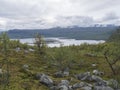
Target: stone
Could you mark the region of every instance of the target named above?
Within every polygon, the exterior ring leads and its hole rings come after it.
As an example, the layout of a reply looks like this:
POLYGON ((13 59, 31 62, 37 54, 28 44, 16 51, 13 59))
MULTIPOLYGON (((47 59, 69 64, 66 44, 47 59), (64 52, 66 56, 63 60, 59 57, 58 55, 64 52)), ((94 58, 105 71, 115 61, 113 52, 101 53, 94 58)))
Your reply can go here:
POLYGON ((60 72, 57 72, 53 75, 57 78, 61 78, 65 76, 63 74, 62 71, 58 71, 60 72))
POLYGON ((58 84, 58 90, 69 90, 69 81, 67 80, 61 80, 61 83, 58 84))
POLYGON ((51 85, 50 90, 58 90, 58 87, 56 86, 52 86, 51 85))
POLYGON ((18 47, 14 50, 17 52, 19 52, 21 50, 20 47, 18 47))
POLYGON ((67 90, 74 90, 72 87, 72 86, 67 87, 70 88, 67 90))
POLYGON ((93 74, 97 75, 99 73, 98 70, 93 70, 93 74))
POLYGON ((22 66, 22 68, 25 72, 29 72, 29 65, 25 64, 22 66))
POLYGON ((118 81, 117 81, 113 79, 112 79, 108 81, 108 84, 114 88, 115 89, 120 89, 120 85, 119 85, 118 81))
POLYGON ((81 88, 83 90, 92 90, 93 85, 89 84, 90 83, 81 82, 79 83, 77 83, 72 86, 73 90, 75 90, 81 88))
POLYGON ((30 48, 29 50, 30 52, 34 52, 35 50, 30 48))
POLYGON ((61 80, 61 83, 58 84, 58 86, 64 85, 68 87, 69 85, 69 81, 67 80, 61 80))
POLYGON ((86 86, 81 88, 83 90, 92 90, 92 87, 86 86))
POLYGON ((108 86, 94 86, 94 89, 92 90, 114 90, 114 89, 108 86))
POLYGON ((105 72, 103 72, 97 70, 93 70, 93 74, 96 75, 100 76, 105 74, 103 73, 105 72))
POLYGON ((108 82, 104 80, 102 80, 100 81, 95 83, 96 86, 108 86, 108 82))
POLYGON ((25 64, 23 65, 23 69, 29 69, 29 65, 25 64))
POLYGON ((39 80, 40 80, 40 79, 43 74, 41 73, 37 73, 35 76, 36 79, 39 80))
POLYGON ((69 68, 65 68, 63 71, 59 71, 54 74, 55 77, 60 78, 64 77, 65 76, 69 76, 69 68))
POLYGON ((69 76, 69 72, 64 71, 63 74, 65 76, 69 76))
POLYGON ((84 82, 80 82, 82 83, 77 83, 72 86, 73 89, 75 89, 83 87, 85 84, 84 82))
POLYGON ((93 85, 88 83, 87 82, 87 86, 92 87, 93 87, 93 85))
POLYGON ((74 76, 79 80, 84 80, 82 81, 87 80, 91 78, 91 76, 90 72, 85 72, 87 73, 84 73, 76 75, 74 76))
POLYGON ((30 52, 28 50, 24 50, 24 54, 25 52, 26 54, 30 52))
POLYGON ((63 74, 65 76, 69 76, 69 68, 68 67, 64 69, 63 74))
POLYGON ((51 78, 50 80, 50 77, 44 74, 43 73, 40 79, 40 83, 44 84, 49 87, 53 86, 53 82, 51 78))
POLYGON ((94 63, 93 62, 92 67, 96 67, 98 65, 94 63))
POLYGON ((60 90, 69 90, 69 88, 67 86, 63 85, 62 85, 57 89, 60 90))
POLYGON ((98 82, 102 81, 102 78, 98 76, 92 75, 91 80, 94 81, 98 82))

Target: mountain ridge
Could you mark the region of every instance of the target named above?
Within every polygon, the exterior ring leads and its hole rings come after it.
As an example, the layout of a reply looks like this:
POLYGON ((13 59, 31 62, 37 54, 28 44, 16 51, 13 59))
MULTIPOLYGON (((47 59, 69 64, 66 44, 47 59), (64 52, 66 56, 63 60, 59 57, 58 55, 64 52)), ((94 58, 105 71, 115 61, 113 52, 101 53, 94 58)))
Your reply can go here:
POLYGON ((25 38, 34 38, 36 33, 38 33, 44 36, 45 37, 61 37, 72 38, 82 40, 104 40, 108 39, 111 34, 118 28, 116 27, 77 27, 65 28, 55 27, 57 28, 43 29, 14 29, 7 31, 7 33, 10 38, 18 38, 16 39, 25 38))

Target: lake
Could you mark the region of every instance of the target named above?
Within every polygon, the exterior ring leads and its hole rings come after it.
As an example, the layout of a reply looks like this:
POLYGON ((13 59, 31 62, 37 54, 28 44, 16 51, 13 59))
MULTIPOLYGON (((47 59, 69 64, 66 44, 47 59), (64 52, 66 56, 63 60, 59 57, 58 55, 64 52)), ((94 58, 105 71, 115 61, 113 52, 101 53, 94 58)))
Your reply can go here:
MULTIPOLYGON (((85 43, 90 44, 97 44, 106 42, 103 40, 81 40, 71 39, 63 38, 59 37, 61 38, 55 37, 48 37, 50 38, 45 38, 45 41, 49 42, 47 44, 48 47, 60 47, 60 45, 65 46, 76 45, 80 45, 85 43)), ((29 45, 33 45, 34 41, 35 42, 34 38, 26 38, 24 39, 19 39, 21 43, 28 43, 29 45)))

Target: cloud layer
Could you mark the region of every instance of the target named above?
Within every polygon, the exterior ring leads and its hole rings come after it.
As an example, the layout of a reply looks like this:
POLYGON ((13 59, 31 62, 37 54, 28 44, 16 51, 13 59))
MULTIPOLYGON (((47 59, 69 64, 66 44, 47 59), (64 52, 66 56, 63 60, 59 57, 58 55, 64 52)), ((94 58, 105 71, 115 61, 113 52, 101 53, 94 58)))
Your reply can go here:
POLYGON ((21 28, 49 28, 58 26, 63 27, 75 25, 80 26, 87 26, 92 25, 97 23, 104 24, 120 24, 120 12, 118 11, 120 8, 120 0, 92 0, 92 2, 89 1, 91 0, 0 0, 0 29, 4 29, 21 28))

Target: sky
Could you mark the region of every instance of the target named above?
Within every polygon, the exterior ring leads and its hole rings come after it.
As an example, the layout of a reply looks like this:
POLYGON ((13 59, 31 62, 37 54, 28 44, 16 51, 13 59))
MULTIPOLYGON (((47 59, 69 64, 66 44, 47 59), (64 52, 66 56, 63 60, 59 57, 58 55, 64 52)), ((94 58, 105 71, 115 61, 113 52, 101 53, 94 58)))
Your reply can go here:
POLYGON ((1 30, 16 29, 37 29, 46 28, 59 27, 78 26, 90 26, 96 24, 113 24, 120 25, 120 0, 0 0, 0 28, 1 30))

